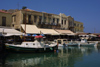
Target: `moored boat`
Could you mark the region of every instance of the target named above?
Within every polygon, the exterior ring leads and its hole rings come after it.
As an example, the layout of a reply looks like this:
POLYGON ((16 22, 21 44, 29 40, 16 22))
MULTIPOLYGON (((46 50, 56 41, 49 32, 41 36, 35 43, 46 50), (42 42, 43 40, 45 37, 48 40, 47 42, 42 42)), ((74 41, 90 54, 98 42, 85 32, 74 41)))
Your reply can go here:
POLYGON ((68 43, 67 39, 55 39, 57 40, 53 40, 58 44, 58 47, 67 47, 66 43, 67 44, 68 43))
POLYGON ((78 46, 78 43, 74 42, 69 42, 69 43, 65 45, 69 46, 78 46))
POLYGON ((79 46, 92 47, 97 46, 98 42, 87 42, 87 39, 81 39, 81 42, 78 43, 79 46))
POLYGON ((50 52, 54 51, 54 50, 57 46, 57 44, 53 42, 54 43, 46 44, 45 44, 42 37, 39 38, 39 37, 32 40, 32 38, 35 38, 33 37, 32 36, 30 40, 28 36, 28 41, 24 41, 20 42, 16 40, 15 40, 12 42, 6 42, 5 44, 6 48, 8 51, 17 52, 50 52), (17 41, 17 42, 16 43, 16 41, 17 41))

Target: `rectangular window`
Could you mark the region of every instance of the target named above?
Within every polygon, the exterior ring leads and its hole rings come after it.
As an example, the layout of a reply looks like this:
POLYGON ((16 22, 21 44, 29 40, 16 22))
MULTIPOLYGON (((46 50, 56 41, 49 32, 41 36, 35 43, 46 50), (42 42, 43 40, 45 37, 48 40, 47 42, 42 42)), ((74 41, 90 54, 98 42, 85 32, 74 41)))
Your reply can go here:
POLYGON ((2 26, 6 26, 6 17, 2 17, 2 26))
POLYGON ((83 27, 83 25, 80 26, 83 27))
POLYGON ((16 15, 13 15, 14 21, 15 23, 16 21, 16 15))
POLYGON ((69 26, 73 26, 73 22, 71 21, 69 21, 69 26))
POLYGON ((64 23, 66 26, 66 19, 64 23))
POLYGON ((76 26, 75 22, 74 25, 75 26, 76 26))
POLYGON ((31 20, 31 15, 28 15, 28 23, 31 24, 32 23, 31 20))
POLYGON ((51 22, 51 18, 49 18, 48 20, 49 24, 51 22))
POLYGON ((79 24, 76 25, 79 27, 79 24))
POLYGON ((34 22, 37 22, 37 16, 34 16, 34 22))
POLYGON ((57 24, 59 24, 59 19, 57 19, 57 24))
POLYGON ((44 22, 46 22, 46 17, 44 17, 44 22))
POLYGON ((42 16, 39 16, 39 22, 42 22, 42 16))
POLYGON ((53 24, 55 22, 55 18, 53 18, 53 24))
POLYGON ((63 24, 63 19, 62 21, 62 26, 63 24))

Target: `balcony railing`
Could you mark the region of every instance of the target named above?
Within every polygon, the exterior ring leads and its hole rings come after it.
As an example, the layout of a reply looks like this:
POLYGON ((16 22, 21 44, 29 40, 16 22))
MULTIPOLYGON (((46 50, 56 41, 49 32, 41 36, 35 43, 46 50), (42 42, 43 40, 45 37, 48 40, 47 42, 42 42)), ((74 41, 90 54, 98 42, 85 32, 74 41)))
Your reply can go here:
POLYGON ((26 24, 33 24, 33 21, 24 21, 23 22, 24 25, 25 23, 26 22, 26 24))
POLYGON ((60 28, 62 26, 59 24, 52 23, 42 22, 38 22, 38 25, 36 26, 43 28, 60 28))
POLYGON ((59 22, 58 24, 56 23, 51 23, 43 22, 38 22, 38 24, 50 25, 56 26, 60 26, 59 22))

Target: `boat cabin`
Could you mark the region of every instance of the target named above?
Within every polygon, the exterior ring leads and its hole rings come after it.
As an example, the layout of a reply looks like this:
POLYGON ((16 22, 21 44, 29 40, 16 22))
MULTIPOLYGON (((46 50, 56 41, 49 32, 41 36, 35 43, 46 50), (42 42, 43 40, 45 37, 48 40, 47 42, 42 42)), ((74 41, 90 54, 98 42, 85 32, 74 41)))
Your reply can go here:
POLYGON ((87 39, 81 39, 81 43, 86 43, 87 41, 87 39))
POLYGON ((58 39, 54 41, 57 42, 57 43, 62 45, 68 43, 68 40, 66 39, 58 39))

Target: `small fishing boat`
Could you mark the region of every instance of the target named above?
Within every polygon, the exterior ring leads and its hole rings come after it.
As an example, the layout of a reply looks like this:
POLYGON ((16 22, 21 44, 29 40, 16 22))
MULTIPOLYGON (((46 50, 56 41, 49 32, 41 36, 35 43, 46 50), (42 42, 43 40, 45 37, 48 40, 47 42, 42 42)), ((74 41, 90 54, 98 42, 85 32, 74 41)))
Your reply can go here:
POLYGON ((66 43, 67 45, 67 42, 68 44, 67 39, 55 39, 57 40, 53 40, 58 44, 58 47, 67 47, 66 43))
POLYGON ((97 46, 98 42, 87 42, 87 39, 81 39, 81 42, 78 43, 79 46, 85 46, 89 47, 93 46, 97 46))
MULTIPOLYGON (((57 44, 53 42, 48 44, 45 44, 44 40, 43 42, 43 37, 38 35, 39 36, 31 37, 24 37, 26 38, 25 41, 21 40, 20 38, 16 38, 12 40, 10 39, 8 43, 8 40, 5 44, 7 50, 17 52, 50 52, 54 51, 54 50, 57 46, 57 44), (18 41, 18 39, 19 39, 19 40, 18 41)), ((14 35, 14 37, 15 37, 15 36, 14 35)), ((18 37, 18 36, 17 35, 17 37, 18 37)))
POLYGON ((57 39, 56 41, 58 45, 58 47, 63 47, 74 46, 78 46, 78 43, 72 41, 70 42, 69 43, 67 39, 57 39))
POLYGON ((78 46, 78 43, 74 42, 69 42, 69 43, 65 45, 69 46, 78 46))

